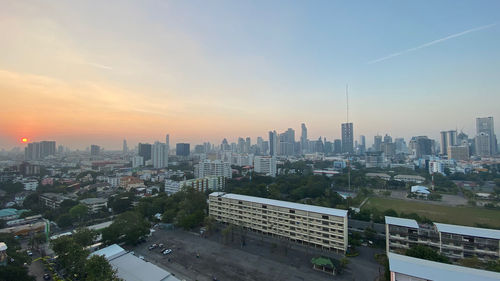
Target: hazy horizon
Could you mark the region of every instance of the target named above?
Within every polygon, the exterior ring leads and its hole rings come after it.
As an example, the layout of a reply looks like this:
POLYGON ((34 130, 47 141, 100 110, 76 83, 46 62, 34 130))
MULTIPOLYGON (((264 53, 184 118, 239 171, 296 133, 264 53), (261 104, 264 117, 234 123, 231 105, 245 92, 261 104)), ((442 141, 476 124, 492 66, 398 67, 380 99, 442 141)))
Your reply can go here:
POLYGON ((283 1, 188 1, 116 1, 104 2, 26 1, 0 1, 0 34, 4 40, 0 46, 0 89, 2 104, 0 115, 0 149, 21 146, 20 139, 26 137, 31 141, 56 140, 58 144, 81 149, 96 143, 107 149, 120 149, 124 138, 132 148, 138 142, 164 141, 167 132, 171 137, 171 143, 186 142, 193 144, 209 141, 217 145, 226 137, 230 143, 239 137, 251 137, 254 144, 258 135, 267 140, 268 130, 284 131, 291 126, 296 132, 296 140, 300 135, 300 123, 306 123, 310 139, 325 137, 329 140, 340 138, 340 124, 346 120, 345 86, 349 83, 350 121, 354 123, 355 140, 364 134, 369 146, 375 134, 403 137, 408 141, 411 136, 426 135, 439 141, 440 130, 461 129, 471 137, 475 135, 475 118, 491 116, 496 120, 495 132, 500 133, 500 87, 498 80, 500 69, 500 1, 424 1, 412 3, 376 2, 339 3, 330 1, 295 3, 283 1))

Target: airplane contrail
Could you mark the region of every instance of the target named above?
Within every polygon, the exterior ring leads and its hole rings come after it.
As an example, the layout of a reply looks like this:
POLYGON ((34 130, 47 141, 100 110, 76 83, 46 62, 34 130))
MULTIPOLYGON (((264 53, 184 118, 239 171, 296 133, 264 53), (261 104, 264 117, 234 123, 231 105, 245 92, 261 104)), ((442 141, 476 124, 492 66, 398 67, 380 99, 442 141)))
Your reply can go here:
POLYGON ((368 62, 367 64, 372 64, 376 63, 395 57, 411 52, 431 46, 445 41, 454 38, 462 36, 466 34, 478 31, 485 29, 490 28, 497 25, 497 23, 493 23, 495 24, 491 24, 482 26, 464 31, 444 37, 421 45, 398 52, 379 58, 368 62))

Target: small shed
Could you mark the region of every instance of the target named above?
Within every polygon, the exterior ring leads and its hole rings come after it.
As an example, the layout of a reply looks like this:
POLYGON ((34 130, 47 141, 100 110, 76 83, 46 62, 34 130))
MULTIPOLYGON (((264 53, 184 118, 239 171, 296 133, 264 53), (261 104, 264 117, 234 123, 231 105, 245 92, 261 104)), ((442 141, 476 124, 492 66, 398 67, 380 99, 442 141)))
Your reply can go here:
POLYGON ((333 275, 335 275, 335 269, 336 269, 333 263, 329 258, 325 257, 320 257, 316 258, 313 258, 312 257, 311 262, 313 265, 313 269, 329 273, 333 275))

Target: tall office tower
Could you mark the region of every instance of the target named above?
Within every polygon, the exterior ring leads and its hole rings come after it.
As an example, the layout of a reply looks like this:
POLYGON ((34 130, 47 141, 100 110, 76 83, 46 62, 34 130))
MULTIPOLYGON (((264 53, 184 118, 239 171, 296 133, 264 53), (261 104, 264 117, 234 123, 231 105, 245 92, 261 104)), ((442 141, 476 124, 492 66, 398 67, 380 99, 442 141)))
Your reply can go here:
POLYGON ((342 123, 341 127, 342 141, 342 152, 345 153, 352 153, 354 152, 353 147, 353 123, 342 123))
POLYGON ((335 139, 334 142, 334 154, 338 154, 342 153, 342 141, 339 139, 335 139))
POLYGON ((169 134, 166 134, 166 144, 168 148, 169 150, 170 148, 170 138, 169 134))
POLYGON ((390 135, 386 134, 383 139, 383 142, 386 143, 392 143, 392 137, 390 135))
POLYGON ((221 150, 223 151, 227 151, 231 150, 231 148, 226 138, 224 138, 221 144, 221 150))
POLYGON ((40 154, 41 158, 44 158, 48 156, 55 155, 56 153, 56 142, 54 141, 41 141, 40 144, 40 154))
POLYGON ((204 145, 204 152, 207 153, 211 151, 212 151, 212 144, 211 146, 210 142, 204 142, 203 147, 204 145))
POLYGON ((410 141, 410 148, 412 151, 413 156, 416 158, 420 158, 425 155, 433 155, 433 140, 430 139, 426 136, 417 136, 412 138, 410 141))
POLYGON ((452 130, 448 131, 442 131, 440 132, 441 140, 440 146, 441 154, 443 155, 447 155, 448 149, 448 147, 458 145, 457 140, 457 131, 455 130, 452 130))
POLYGON ((278 136, 279 141, 278 150, 278 154, 281 155, 285 155, 289 156, 290 155, 294 155, 295 151, 294 146, 295 148, 295 132, 293 129, 289 128, 289 129, 278 136))
POLYGON ((185 156, 185 157, 189 156, 190 152, 190 144, 188 143, 177 143, 176 146, 176 155, 179 156, 185 156))
POLYGON ((278 155, 277 154, 277 145, 278 147, 277 141, 278 143, 277 135, 276 131, 269 131, 269 155, 274 156, 278 155))
POLYGON ((25 149, 25 159, 28 160, 37 160, 42 159, 48 156, 55 155, 56 153, 56 142, 54 141, 43 141, 39 142, 29 143, 28 145, 25 149))
POLYGON ((63 154, 64 152, 64 146, 60 145, 58 147, 58 154, 63 154))
POLYGON ((366 151, 366 137, 364 135, 360 135, 359 146, 361 155, 362 153, 363 155, 366 151))
POLYGON ((396 138, 395 141, 395 146, 396 154, 403 153, 407 153, 407 146, 405 141, 404 138, 396 138))
POLYGON ((490 153, 492 154, 496 154, 497 152, 497 141, 496 136, 494 132, 494 124, 493 117, 486 117, 484 118, 476 118, 476 134, 479 135, 480 133, 484 133, 488 135, 489 137, 490 153))
POLYGON ((122 151, 123 149, 123 154, 124 154, 128 153, 128 149, 127 142, 124 138, 123 142, 123 146, 122 151))
POLYGON ((96 156, 100 154, 100 146, 96 145, 91 145, 90 149, 90 153, 92 156, 96 156))
POLYGON ((152 145, 147 143, 139 143, 138 146, 138 155, 142 157, 143 157, 144 162, 145 162, 151 159, 151 157, 152 145))
POLYGON ((307 128, 305 124, 303 122, 301 125, 301 136, 300 141, 301 153, 307 153, 308 146, 307 142, 308 138, 307 134, 307 128))
POLYGON ((263 145, 264 141, 263 141, 262 137, 258 137, 257 140, 257 146, 259 151, 261 155, 265 153, 265 149, 263 145))
POLYGON ((480 132, 475 138, 475 154, 479 156, 490 156, 492 155, 490 142, 491 140, 490 136, 486 133, 484 132, 480 132))
POLYGON ((463 145, 467 144, 468 146, 469 142, 468 139, 468 135, 464 133, 461 130, 460 134, 457 135, 457 144, 459 145, 463 145))
POLYGON ((378 135, 374 136, 374 142, 373 147, 374 151, 381 151, 382 136, 378 135))
POLYGON ((238 153, 242 153, 244 152, 245 144, 245 140, 243 138, 239 137, 238 140, 237 147, 237 151, 238 153))
POLYGON ((165 143, 161 143, 157 141, 152 145, 151 150, 151 158, 153 166, 155 169, 159 169, 164 168, 168 166, 168 147, 165 143))
POLYGON ((251 143, 251 138, 249 137, 247 137, 245 141, 245 145, 244 150, 245 153, 250 153, 251 143))
POLYGON ((28 143, 27 147, 25 149, 25 160, 36 160, 40 159, 40 144, 39 142, 35 142, 33 143, 28 143))

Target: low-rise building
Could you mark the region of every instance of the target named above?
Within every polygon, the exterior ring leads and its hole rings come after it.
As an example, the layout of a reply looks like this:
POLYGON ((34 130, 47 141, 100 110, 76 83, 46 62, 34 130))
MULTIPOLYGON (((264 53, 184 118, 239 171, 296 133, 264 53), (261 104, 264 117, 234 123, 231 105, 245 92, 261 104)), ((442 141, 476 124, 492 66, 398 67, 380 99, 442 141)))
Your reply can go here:
POLYGON ((87 206, 89 213, 95 213, 99 211, 99 210, 106 209, 107 207, 107 202, 108 200, 104 198, 88 198, 80 200, 80 204, 81 203, 87 206))
POLYGON ((406 250, 416 245, 422 245, 430 247, 454 261, 475 256, 484 261, 497 261, 500 257, 500 230, 436 223, 431 225, 427 224, 420 224, 416 221, 412 219, 398 218, 385 216, 386 230, 386 251, 389 253, 399 253, 404 254, 406 250))
POLYGON ((44 193, 39 196, 41 203, 47 207, 54 209, 59 208, 61 203, 65 200, 69 199, 69 198, 61 194, 55 193, 44 193))
POLYGON ((303 245, 344 253, 347 249, 348 243, 348 230, 347 211, 343 210, 302 204, 256 197, 234 194, 228 194, 220 192, 215 192, 210 194, 209 199, 209 214, 214 217, 217 221, 240 226, 246 229, 263 234, 280 237, 303 245))
POLYGON ((28 180, 23 182, 24 188, 24 190, 32 191, 36 191, 36 190, 38 186, 38 181, 34 180, 28 180))
POLYGON ((500 273, 454 265, 436 262, 392 253, 388 253, 390 276, 390 281, 447 281, 451 280, 456 281, 473 281, 471 280, 491 281, 500 280, 500 273))
POLYGON ((191 187, 198 191, 199 191, 203 192, 207 190, 218 191, 223 190, 225 186, 225 177, 221 176, 206 176, 208 177, 194 179, 186 180, 180 182, 180 188, 187 187, 191 187))
POLYGON ((391 179, 391 176, 387 174, 383 173, 366 173, 366 177, 376 178, 380 178, 387 181, 391 179))
POLYGON ((407 182, 423 183, 425 180, 425 178, 421 176, 415 175, 396 175, 395 177, 394 175, 394 180, 398 181, 407 182))

